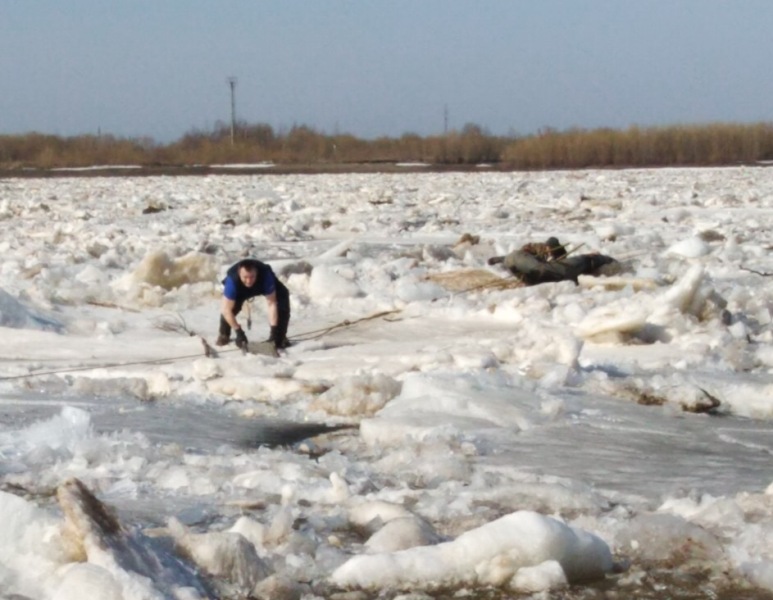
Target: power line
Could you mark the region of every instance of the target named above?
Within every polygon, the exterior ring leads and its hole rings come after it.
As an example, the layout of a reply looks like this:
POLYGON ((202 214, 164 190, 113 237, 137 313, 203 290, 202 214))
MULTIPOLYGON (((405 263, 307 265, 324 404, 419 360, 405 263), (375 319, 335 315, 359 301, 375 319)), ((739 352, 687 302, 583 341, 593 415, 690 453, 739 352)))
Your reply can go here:
POLYGON ((231 128, 230 132, 231 136, 231 145, 234 145, 235 131, 236 122, 235 101, 235 89, 237 81, 237 77, 232 76, 227 79, 230 87, 231 105, 231 128))

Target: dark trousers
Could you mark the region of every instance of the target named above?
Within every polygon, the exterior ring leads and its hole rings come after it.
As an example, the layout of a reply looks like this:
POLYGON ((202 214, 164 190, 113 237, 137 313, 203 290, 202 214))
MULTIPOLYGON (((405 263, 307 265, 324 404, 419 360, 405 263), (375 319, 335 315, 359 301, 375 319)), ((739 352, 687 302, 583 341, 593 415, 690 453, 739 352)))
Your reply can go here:
MULTIPOLYGON (((280 341, 286 339, 290 316, 290 307, 289 292, 286 286, 278 280, 276 282, 276 292, 278 307, 278 311, 277 336, 280 341)), ((231 331, 231 327, 222 315, 220 315, 219 332, 220 336, 230 337, 231 331)), ((239 314, 246 299, 237 299, 234 306, 234 315, 239 314)))

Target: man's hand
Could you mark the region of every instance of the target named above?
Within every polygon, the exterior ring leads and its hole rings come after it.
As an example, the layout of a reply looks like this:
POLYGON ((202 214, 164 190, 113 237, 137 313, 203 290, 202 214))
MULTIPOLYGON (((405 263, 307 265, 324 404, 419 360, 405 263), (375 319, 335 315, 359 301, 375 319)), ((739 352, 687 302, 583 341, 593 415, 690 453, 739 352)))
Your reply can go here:
POLYGON ((286 349, 290 344, 286 337, 281 332, 279 326, 271 326, 270 331, 270 335, 267 341, 273 343, 277 349, 286 349))
POLYGON ((246 335, 242 329, 237 329, 235 335, 235 343, 238 348, 243 349, 247 349, 248 341, 246 335))

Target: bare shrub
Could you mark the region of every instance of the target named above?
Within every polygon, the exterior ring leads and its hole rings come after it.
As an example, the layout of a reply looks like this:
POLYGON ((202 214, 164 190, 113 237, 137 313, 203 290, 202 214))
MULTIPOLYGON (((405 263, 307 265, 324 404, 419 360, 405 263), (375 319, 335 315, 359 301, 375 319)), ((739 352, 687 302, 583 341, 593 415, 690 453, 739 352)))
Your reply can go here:
POLYGON ((387 137, 365 140, 346 133, 326 134, 304 125, 295 125, 288 130, 276 132, 269 124, 239 122, 232 133, 230 126, 218 121, 211 131, 193 129, 171 144, 159 145, 149 138, 122 139, 110 135, 63 137, 34 133, 0 136, 0 169, 136 165, 151 166, 210 165, 267 162, 312 165, 417 162, 452 166, 495 164, 504 169, 529 169, 667 166, 717 166, 773 160, 773 123, 733 124, 721 123, 645 128, 634 126, 624 130, 575 128, 562 131, 544 127, 534 135, 498 137, 472 122, 442 135, 423 137, 415 133, 406 133, 397 138, 387 137))

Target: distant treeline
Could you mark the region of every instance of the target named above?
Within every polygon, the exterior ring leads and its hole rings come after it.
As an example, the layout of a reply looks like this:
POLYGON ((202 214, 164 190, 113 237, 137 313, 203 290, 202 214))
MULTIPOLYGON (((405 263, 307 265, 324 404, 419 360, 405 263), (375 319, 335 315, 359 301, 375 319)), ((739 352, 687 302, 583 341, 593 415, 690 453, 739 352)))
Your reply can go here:
POLYGON ((307 126, 295 126, 284 132, 276 132, 270 125, 239 123, 234 129, 219 122, 211 131, 193 130, 171 144, 159 144, 148 138, 128 139, 108 135, 63 137, 36 133, 0 136, 0 169, 21 169, 131 165, 150 166, 172 166, 246 164, 267 162, 291 165, 337 165, 418 162, 443 166, 488 164, 505 169, 544 169, 606 167, 715 166, 773 160, 773 123, 743 124, 716 124, 643 128, 634 126, 624 130, 598 129, 542 130, 535 134, 522 136, 494 136, 475 124, 468 124, 459 131, 428 137, 407 133, 397 138, 361 139, 349 134, 325 134, 307 126))

